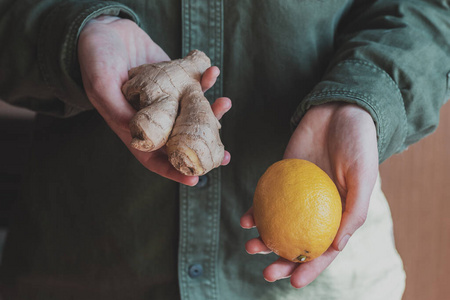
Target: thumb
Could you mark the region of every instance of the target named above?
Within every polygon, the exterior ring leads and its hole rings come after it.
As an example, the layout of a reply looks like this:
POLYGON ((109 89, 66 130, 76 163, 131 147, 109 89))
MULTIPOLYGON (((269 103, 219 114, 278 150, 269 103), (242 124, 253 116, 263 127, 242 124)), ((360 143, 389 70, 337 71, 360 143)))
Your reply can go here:
POLYGON ((127 101, 121 91, 121 83, 118 79, 106 78, 107 77, 94 80, 84 80, 84 84, 87 96, 95 108, 115 133, 128 145, 131 140, 131 137, 129 133, 129 122, 136 112, 127 101))
POLYGON ((345 247, 350 238, 354 233, 358 229, 365 223, 368 212, 370 200, 376 178, 368 181, 348 179, 348 190, 346 198, 345 207, 341 220, 341 224, 332 246, 336 251, 342 251, 345 247))

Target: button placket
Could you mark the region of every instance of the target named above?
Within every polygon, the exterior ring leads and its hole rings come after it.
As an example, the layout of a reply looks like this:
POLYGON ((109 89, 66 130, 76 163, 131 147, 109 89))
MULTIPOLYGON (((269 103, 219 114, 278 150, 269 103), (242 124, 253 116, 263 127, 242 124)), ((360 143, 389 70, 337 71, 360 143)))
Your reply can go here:
MULTIPOLYGON (((199 183, 194 187, 180 186, 180 224, 178 273, 180 288, 181 299, 218 299, 218 289, 217 284, 218 280, 217 265, 219 246, 220 208, 220 169, 214 169, 207 174, 199 178, 199 183)), ((182 0, 182 6, 183 30, 182 34, 183 56, 193 49, 203 50, 211 59, 211 64, 222 68, 223 5, 221 0, 206 1, 202 0, 182 0)), ((222 81, 220 76, 214 85, 205 95, 212 104, 222 93, 222 81)))
POLYGON ((214 169, 208 173, 208 184, 203 188, 180 186, 180 229, 179 264, 179 273, 180 291, 183 299, 217 299, 217 262, 219 242, 220 212, 220 169, 214 169))
POLYGON ((195 278, 199 277, 203 275, 203 266, 200 264, 194 264, 190 266, 188 270, 188 273, 191 278, 195 278))

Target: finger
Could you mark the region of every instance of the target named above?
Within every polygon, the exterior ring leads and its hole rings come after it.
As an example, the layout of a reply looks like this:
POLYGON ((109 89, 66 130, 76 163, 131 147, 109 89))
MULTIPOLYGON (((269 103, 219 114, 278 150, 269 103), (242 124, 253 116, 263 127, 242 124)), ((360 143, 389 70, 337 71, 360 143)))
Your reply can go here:
POLYGON ((209 89, 214 85, 216 81, 218 76, 220 75, 220 71, 218 67, 214 66, 210 67, 203 73, 201 80, 201 84, 203 92, 205 92, 209 89))
POLYGON ((213 110, 214 114, 219 121, 227 111, 229 111, 232 106, 232 103, 230 99, 226 97, 220 97, 222 98, 218 98, 211 106, 212 110, 213 110))
POLYGON ((253 214, 253 206, 241 217, 240 222, 241 227, 245 229, 250 229, 255 227, 256 226, 254 221, 253 214))
POLYGON ((158 151, 149 153, 143 152, 130 148, 132 152, 147 169, 164 177, 183 184, 190 186, 195 186, 199 180, 198 176, 187 176, 183 174, 176 170, 168 160, 166 155, 162 151, 158 151))
POLYGON ((369 207, 370 198, 373 188, 373 184, 370 184, 371 180, 364 180, 357 178, 347 177, 348 189, 346 200, 345 209, 343 213, 339 230, 332 245, 335 250, 342 251, 346 245, 348 241, 355 231, 363 225, 366 219, 369 207))
POLYGON ((245 245, 245 247, 246 251, 250 254, 267 254, 272 252, 264 243, 261 239, 262 238, 256 238, 249 240, 245 245))
POLYGON ((231 154, 227 151, 225 149, 224 157, 222 162, 221 165, 228 165, 231 160, 231 154))
POLYGON ((264 277, 266 281, 273 282, 277 280, 278 280, 289 277, 299 265, 300 264, 292 262, 280 257, 280 258, 270 265, 264 269, 263 274, 264 277))
POLYGON ((306 286, 316 279, 331 263, 335 259, 339 252, 330 247, 326 252, 319 257, 309 262, 298 264, 298 267, 292 272, 291 279, 291 285, 296 288, 302 288, 306 286))

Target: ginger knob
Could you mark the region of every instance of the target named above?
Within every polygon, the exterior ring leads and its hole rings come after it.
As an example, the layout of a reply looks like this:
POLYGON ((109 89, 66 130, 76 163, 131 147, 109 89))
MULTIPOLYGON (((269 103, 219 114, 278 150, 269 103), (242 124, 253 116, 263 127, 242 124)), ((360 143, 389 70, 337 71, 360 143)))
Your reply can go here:
POLYGON ((210 59, 202 52, 198 50, 192 50, 185 58, 171 61, 142 65, 129 70, 129 80, 122 86, 122 91, 126 98, 137 112, 130 122, 130 129, 132 137, 131 146, 139 150, 149 152, 154 151, 166 145, 169 161, 177 170, 186 175, 202 175, 219 166, 224 158, 224 147, 220 139, 219 130, 221 126, 214 114, 208 101, 204 96, 200 83, 201 77, 207 68, 211 66, 210 59))

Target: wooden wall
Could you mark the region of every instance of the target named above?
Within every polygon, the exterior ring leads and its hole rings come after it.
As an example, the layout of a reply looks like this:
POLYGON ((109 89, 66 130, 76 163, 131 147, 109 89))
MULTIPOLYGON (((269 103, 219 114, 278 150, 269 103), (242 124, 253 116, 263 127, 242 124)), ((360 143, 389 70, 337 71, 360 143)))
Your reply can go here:
POLYGON ((441 121, 436 132, 413 145, 406 151, 392 157, 381 165, 381 174, 383 190, 390 204, 394 222, 394 229, 397 247, 403 259, 407 276, 406 289, 403 300, 437 300, 450 299, 450 102, 441 109, 441 121))

